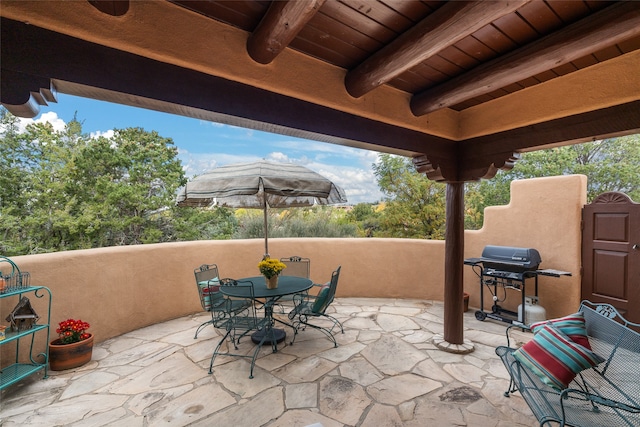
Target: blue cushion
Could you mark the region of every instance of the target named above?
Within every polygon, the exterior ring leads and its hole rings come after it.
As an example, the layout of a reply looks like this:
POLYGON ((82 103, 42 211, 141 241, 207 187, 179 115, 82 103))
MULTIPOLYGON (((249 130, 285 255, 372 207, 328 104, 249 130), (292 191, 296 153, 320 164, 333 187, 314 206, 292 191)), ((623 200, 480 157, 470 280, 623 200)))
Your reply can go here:
POLYGON ((330 284, 325 284, 321 289, 316 298, 314 304, 312 308, 312 312, 318 313, 322 311, 326 302, 327 296, 328 298, 330 284))

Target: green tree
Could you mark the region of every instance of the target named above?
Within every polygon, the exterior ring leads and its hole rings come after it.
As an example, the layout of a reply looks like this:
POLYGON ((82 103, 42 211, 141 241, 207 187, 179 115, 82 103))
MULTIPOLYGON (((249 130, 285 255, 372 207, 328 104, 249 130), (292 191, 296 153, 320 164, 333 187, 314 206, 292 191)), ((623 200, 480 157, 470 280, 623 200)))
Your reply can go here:
POLYGON ((439 239, 444 237, 445 225, 445 185, 430 180, 424 175, 416 172, 410 159, 386 154, 380 154, 379 163, 373 165, 374 170, 380 189, 386 197, 386 205, 380 217, 380 228, 376 235, 382 237, 393 237, 439 239))
POLYGON ((376 211, 375 206, 369 203, 360 203, 355 205, 351 211, 346 216, 347 220, 358 225, 358 235, 362 237, 373 237, 380 228, 380 213, 376 211))
MULTIPOLYGON (((64 179, 72 159, 70 147, 74 147, 79 142, 72 123, 62 132, 56 132, 48 122, 29 126, 24 133, 19 134, 13 129, 3 133, 1 152, 7 150, 10 157, 7 163, 3 162, 2 176, 11 176, 14 181, 6 188, 2 187, 2 208, 0 219, 5 240, 3 240, 3 252, 14 253, 34 253, 46 251, 50 247, 65 247, 70 238, 65 229, 70 219, 66 206, 67 200, 73 196, 67 193, 64 179)), ((8 116, 4 116, 9 121, 13 120, 8 116)))
POLYGON ((10 255, 173 240, 180 234, 176 229, 187 229, 181 224, 177 227, 173 215, 176 189, 186 181, 172 140, 138 128, 115 130, 113 137, 92 138, 82 133, 82 125, 75 117, 62 132, 55 131, 49 123, 31 124, 23 133, 19 132, 16 118, 3 110, 1 118, 0 141, 0 172, 2 185, 0 189, 0 232, 3 236, 0 248, 0 253, 10 255))
POLYGON ((172 207, 173 217, 173 230, 170 240, 183 241, 216 239, 217 240, 231 239, 238 228, 238 221, 233 210, 225 207, 206 208, 172 207))

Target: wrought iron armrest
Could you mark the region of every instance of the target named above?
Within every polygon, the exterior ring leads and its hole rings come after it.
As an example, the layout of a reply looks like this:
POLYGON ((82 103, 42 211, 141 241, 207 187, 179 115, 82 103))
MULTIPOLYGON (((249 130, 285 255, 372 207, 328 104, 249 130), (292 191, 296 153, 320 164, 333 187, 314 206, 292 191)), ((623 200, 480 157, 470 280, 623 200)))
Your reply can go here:
POLYGON ((312 305, 316 298, 316 297, 305 292, 306 293, 298 293, 293 296, 294 308, 290 311, 288 315, 289 319, 293 321, 294 318, 304 312, 312 305))
POLYGON ((302 293, 294 294, 293 299, 295 306, 307 304, 311 301, 314 301, 316 297, 312 295, 310 295, 306 292, 302 293))
POLYGON ((526 332, 532 332, 528 325, 518 322, 514 322, 506 328, 506 333, 505 331, 507 343, 507 347, 511 347, 510 339, 510 335, 509 335, 512 328, 519 328, 526 332))

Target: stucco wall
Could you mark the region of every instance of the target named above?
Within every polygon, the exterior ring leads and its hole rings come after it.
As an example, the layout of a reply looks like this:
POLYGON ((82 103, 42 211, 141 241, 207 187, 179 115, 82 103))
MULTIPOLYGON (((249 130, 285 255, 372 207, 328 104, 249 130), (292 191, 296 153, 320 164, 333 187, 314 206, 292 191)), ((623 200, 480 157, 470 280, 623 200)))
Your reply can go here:
MULTIPOLYGON (((580 302, 581 232, 581 211, 586 201, 586 191, 587 179, 583 174, 569 176, 551 177, 512 181, 511 187, 511 200, 508 205, 491 207, 486 209, 483 229, 476 231, 466 231, 465 236, 465 257, 479 256, 486 244, 535 248, 540 252, 542 260, 540 268, 568 271, 572 273, 571 277, 539 277, 539 291, 540 303, 546 310, 548 319, 576 312, 580 302)), ((470 305, 479 306, 479 280, 468 266, 465 271, 465 290, 471 294, 470 305)), ((516 311, 521 297, 518 291, 509 291, 506 302, 502 306, 516 311)), ((534 294, 534 280, 529 278, 526 285, 526 294, 534 294)), ((492 303, 485 292, 485 309, 489 309, 492 303)))
MULTIPOLYGON (((95 249, 16 257, 12 258, 22 270, 30 272, 33 284, 48 286, 53 294, 51 321, 54 328, 58 321, 71 317, 89 322, 98 342, 151 324, 201 311, 195 288, 193 269, 204 263, 217 263, 223 277, 244 277, 258 275, 257 265, 263 254, 263 239, 184 242, 95 249)), ((566 314, 578 308, 580 288, 580 210, 586 199, 586 176, 567 176, 513 182, 510 205, 490 208, 485 211, 485 225, 481 231, 466 231, 465 257, 479 256, 485 244, 533 247, 539 250, 543 259, 542 267, 572 271, 574 275, 569 278, 540 278, 540 296, 550 318, 566 314)), ((444 280, 444 241, 396 239, 361 239, 297 238, 293 239, 271 239, 269 246, 272 257, 298 255, 311 258, 311 278, 317 282, 326 282, 335 267, 343 265, 337 296, 407 298, 442 300, 444 280)), ((465 290, 471 294, 471 306, 477 306, 479 299, 479 282, 469 267, 464 267, 465 290)), ((15 298, 0 300, 0 311, 3 319, 17 302, 15 298)), ((30 298, 39 314, 44 317, 46 308, 41 300, 30 298)), ((9 346, 3 346, 1 355, 6 356, 9 346)))

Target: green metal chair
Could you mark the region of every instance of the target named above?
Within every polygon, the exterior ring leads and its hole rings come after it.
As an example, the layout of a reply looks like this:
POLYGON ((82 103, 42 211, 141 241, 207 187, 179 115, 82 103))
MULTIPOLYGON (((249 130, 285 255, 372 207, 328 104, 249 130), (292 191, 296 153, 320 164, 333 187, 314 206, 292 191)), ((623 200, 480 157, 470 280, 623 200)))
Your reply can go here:
POLYGON ((233 297, 225 295, 224 300, 225 313, 224 322, 219 322, 219 327, 226 331, 214 350, 210 363, 209 373, 212 374, 214 362, 218 355, 247 358, 251 359, 251 365, 249 378, 253 378, 253 374, 256 358, 263 344, 271 338, 273 350, 277 352, 276 341, 271 328, 264 316, 258 316, 255 306, 254 284, 249 280, 236 280, 228 278, 220 280, 220 288, 233 287, 243 295, 243 297, 233 297), (251 332, 261 330, 266 331, 253 351, 246 354, 238 353, 240 340, 251 332), (234 308, 240 305, 247 307, 241 311, 234 308), (222 345, 226 342, 227 351, 221 351, 222 345))
POLYGON ((288 315, 294 330, 294 335, 291 341, 292 346, 299 331, 304 330, 307 326, 318 330, 325 334, 334 344, 334 348, 338 346, 333 333, 334 328, 338 326, 343 334, 344 332, 343 327, 340 321, 334 317, 326 313, 327 309, 333 301, 337 288, 341 267, 339 266, 332 274, 330 282, 322 286, 320 292, 315 296, 305 293, 295 295, 294 298, 295 307, 288 315), (323 320, 331 323, 331 327, 323 326, 323 320))
MULTIPOLYGON (((299 277, 310 278, 310 259, 298 256, 292 256, 290 257, 286 257, 280 258, 280 261, 284 263, 287 267, 279 274, 282 276, 295 276, 299 277)), ((287 295, 282 297, 278 301, 278 305, 282 314, 285 314, 285 305, 293 309, 293 303, 294 295, 287 295)))
MULTIPOLYGON (((211 319, 204 322, 197 328, 193 339, 196 339, 200 331, 206 326, 210 324, 216 327, 216 323, 223 321, 227 314, 227 307, 224 306, 225 302, 223 297, 219 290, 219 271, 216 264, 204 264, 194 270, 194 274, 198 291, 200 301, 203 309, 211 314, 211 319)), ((238 302, 233 305, 232 310, 237 311, 244 309, 248 306, 242 302, 238 302)))
POLYGON ((287 257, 279 259, 287 266, 281 273, 281 275, 286 276, 293 276, 309 278, 310 276, 310 259, 297 256, 287 257))

